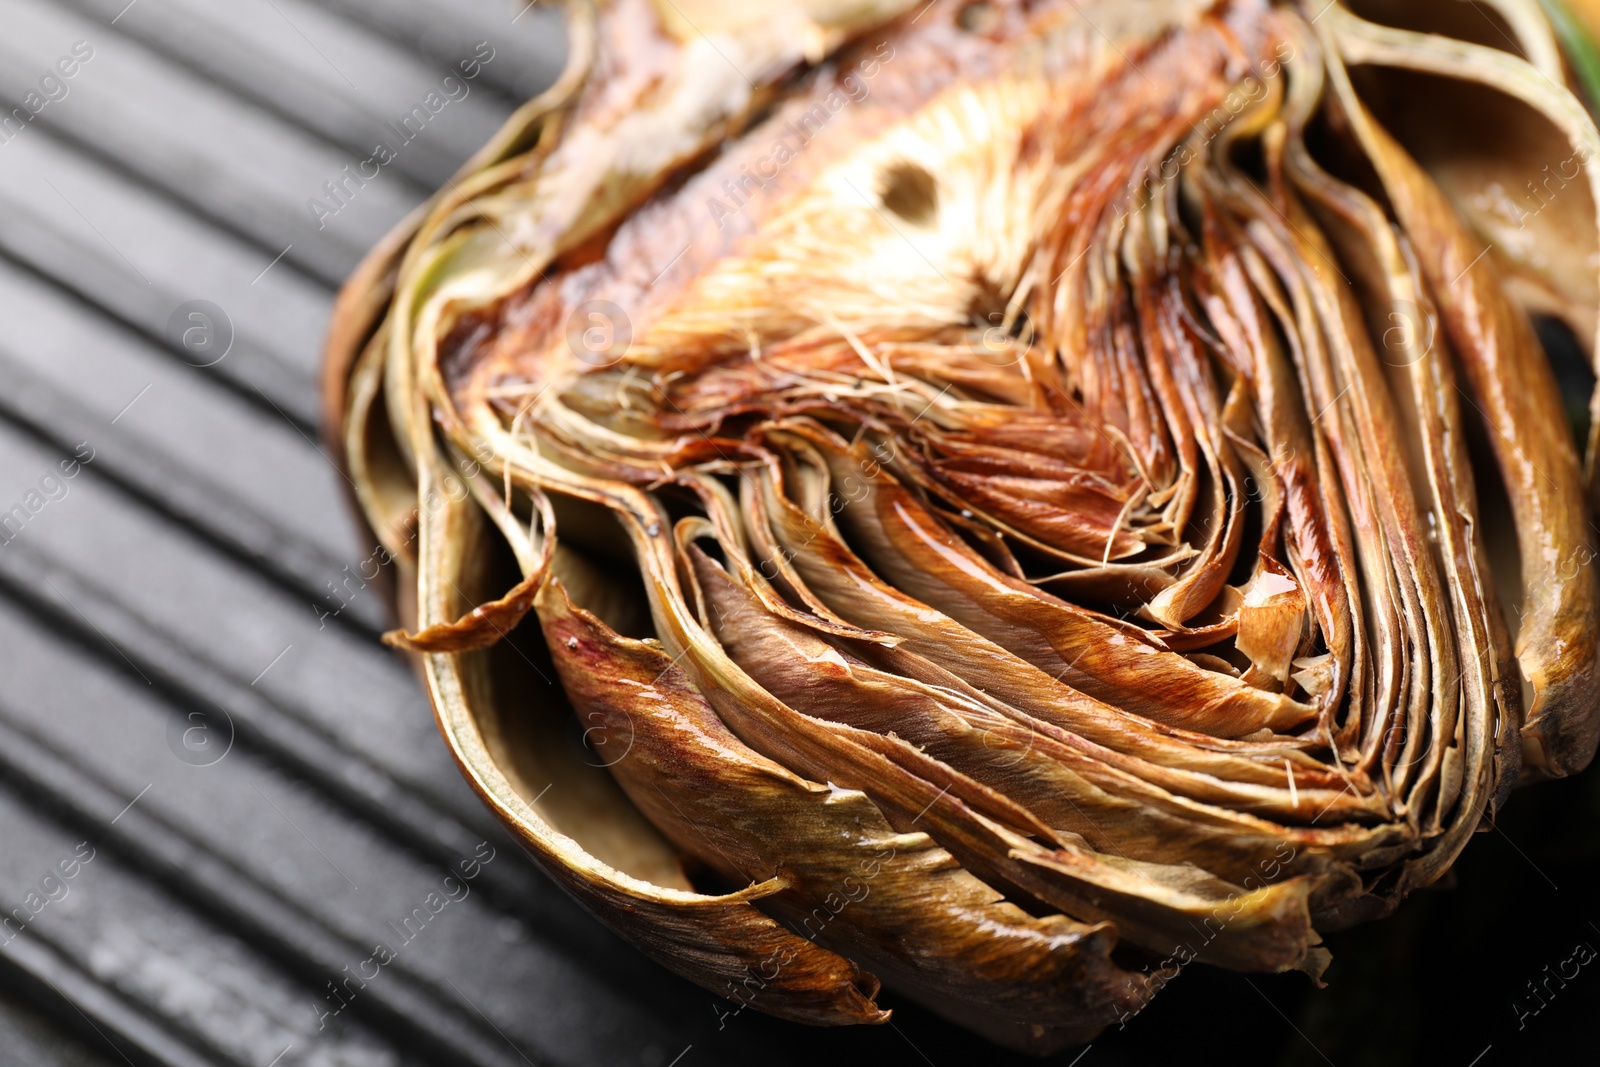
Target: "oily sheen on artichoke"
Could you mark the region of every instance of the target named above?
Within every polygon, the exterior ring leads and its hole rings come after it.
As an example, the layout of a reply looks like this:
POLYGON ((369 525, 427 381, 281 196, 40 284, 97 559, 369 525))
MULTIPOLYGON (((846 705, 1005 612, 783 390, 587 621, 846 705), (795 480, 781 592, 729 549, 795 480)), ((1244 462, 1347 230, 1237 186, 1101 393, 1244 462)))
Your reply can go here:
POLYGON ((1009 1046, 1047 1052, 1129 1019, 1186 963, 1322 974, 1321 932, 1381 916, 1444 872, 1520 781, 1581 770, 1600 736, 1593 492, 1533 317, 1563 321, 1591 353, 1597 322, 1595 133, 1552 25, 1530 0, 1349 6, 1337 0, 746 3, 619 0, 569 8, 570 63, 561 77, 368 259, 342 295, 329 346, 329 422, 368 523, 392 561, 398 607, 449 745, 474 786, 563 886, 644 951, 726 1003, 813 1024, 880 1023, 879 982, 1009 1046))

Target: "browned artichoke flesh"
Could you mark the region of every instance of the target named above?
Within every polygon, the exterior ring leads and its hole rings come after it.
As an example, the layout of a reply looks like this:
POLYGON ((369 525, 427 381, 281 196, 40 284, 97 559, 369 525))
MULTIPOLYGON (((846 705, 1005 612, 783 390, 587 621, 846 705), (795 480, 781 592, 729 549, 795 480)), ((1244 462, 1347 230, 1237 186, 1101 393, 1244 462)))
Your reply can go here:
POLYGON ((330 407, 365 517, 399 565, 398 600, 447 740, 470 780, 558 881, 655 958, 736 1006, 821 1025, 881 1021, 879 982, 1011 1046, 1046 1052, 1133 1016, 1182 963, 1322 974, 1321 932, 1378 916, 1441 875, 1519 781, 1581 770, 1600 737, 1592 491, 1532 316, 1555 316, 1594 352, 1597 200, 1588 167, 1509 224, 1506 191, 1600 147, 1549 22, 1533 0, 1460 3, 1080 2, 619 2, 572 8, 569 69, 364 266, 343 294, 330 347, 330 407))

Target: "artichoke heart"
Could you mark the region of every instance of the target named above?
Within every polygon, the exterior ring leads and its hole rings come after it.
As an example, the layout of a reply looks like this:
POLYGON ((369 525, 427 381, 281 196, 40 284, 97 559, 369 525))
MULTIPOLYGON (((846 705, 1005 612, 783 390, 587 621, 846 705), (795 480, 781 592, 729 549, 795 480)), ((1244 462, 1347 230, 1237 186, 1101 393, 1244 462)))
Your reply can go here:
POLYGON ((611 0, 568 4, 569 66, 443 189, 371 254, 341 294, 328 347, 328 422, 367 523, 393 563, 398 645, 415 654, 447 742, 469 781, 556 880, 644 952, 732 1005, 818 1025, 884 1022, 879 983, 1006 1046, 1047 1053, 1132 1018, 1184 963, 1322 975, 1322 933, 1381 916, 1442 874, 1518 783, 1581 771, 1600 740, 1600 589, 1595 570, 1595 443, 1570 413, 1534 324, 1593 355, 1599 302, 1594 128, 1565 35, 1534 0, 1351 2, 1347 0, 784 0, 611 0))

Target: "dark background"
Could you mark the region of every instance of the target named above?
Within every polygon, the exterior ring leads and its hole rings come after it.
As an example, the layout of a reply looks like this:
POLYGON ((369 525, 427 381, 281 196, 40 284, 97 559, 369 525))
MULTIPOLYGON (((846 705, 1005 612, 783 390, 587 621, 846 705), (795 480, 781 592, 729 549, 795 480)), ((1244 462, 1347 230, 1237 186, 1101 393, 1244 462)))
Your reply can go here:
MULTIPOLYGON (((0 1063, 304 1065, 514 1064, 1005 1063, 1007 1058, 915 1008, 898 1006, 893 1027, 814 1032, 746 1012, 718 1028, 718 1001, 652 965, 551 888, 480 807, 449 762, 414 678, 376 639, 386 623, 378 591, 358 577, 369 554, 347 521, 339 476, 317 446, 319 347, 334 289, 369 246, 552 76, 564 45, 554 18, 496 0, 0 0, 0 100, 33 116, 0 134, 0 513, 21 504, 28 519, 0 543, 0 905, 32 914, 24 932, 0 934, 0 1063), (447 906, 335 1017, 327 984, 357 962, 483 841, 495 853, 465 899, 447 906), (449 100, 376 176, 331 200, 323 184, 364 160, 482 41, 492 49, 465 98, 449 100)), ((1514 1005, 1582 942, 1600 948, 1600 779, 1591 775, 1518 793, 1497 829, 1471 842, 1452 885, 1417 894, 1390 920, 1334 936, 1326 990, 1299 976, 1239 976, 1196 966, 1179 975, 1137 1021, 1058 1062, 1144 1064, 1164 1058, 1245 1064, 1509 1064, 1575 1058, 1600 1004, 1600 965, 1589 965, 1520 1025, 1514 1005)))

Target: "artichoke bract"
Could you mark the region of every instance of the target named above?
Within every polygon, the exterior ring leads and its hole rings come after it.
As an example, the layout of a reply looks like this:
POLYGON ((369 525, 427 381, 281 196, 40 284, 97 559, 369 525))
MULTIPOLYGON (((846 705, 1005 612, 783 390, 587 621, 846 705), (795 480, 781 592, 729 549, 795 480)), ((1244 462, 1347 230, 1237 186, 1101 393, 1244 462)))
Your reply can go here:
POLYGON ((726 1003, 812 1024, 880 1023, 879 983, 1011 1047, 1047 1052, 1128 1020, 1187 962, 1320 976, 1329 958, 1319 933, 1380 916, 1441 875, 1518 782, 1581 770, 1600 736, 1592 477, 1533 322, 1561 323, 1592 354, 1597 320, 1595 134, 1556 32, 1535 2, 1429 3, 984 2, 622 0, 568 7, 569 67, 366 261, 340 298, 329 346, 329 424, 367 522, 391 560, 403 628, 389 639, 416 654, 444 735, 467 778, 556 880, 642 950, 726 1003))

